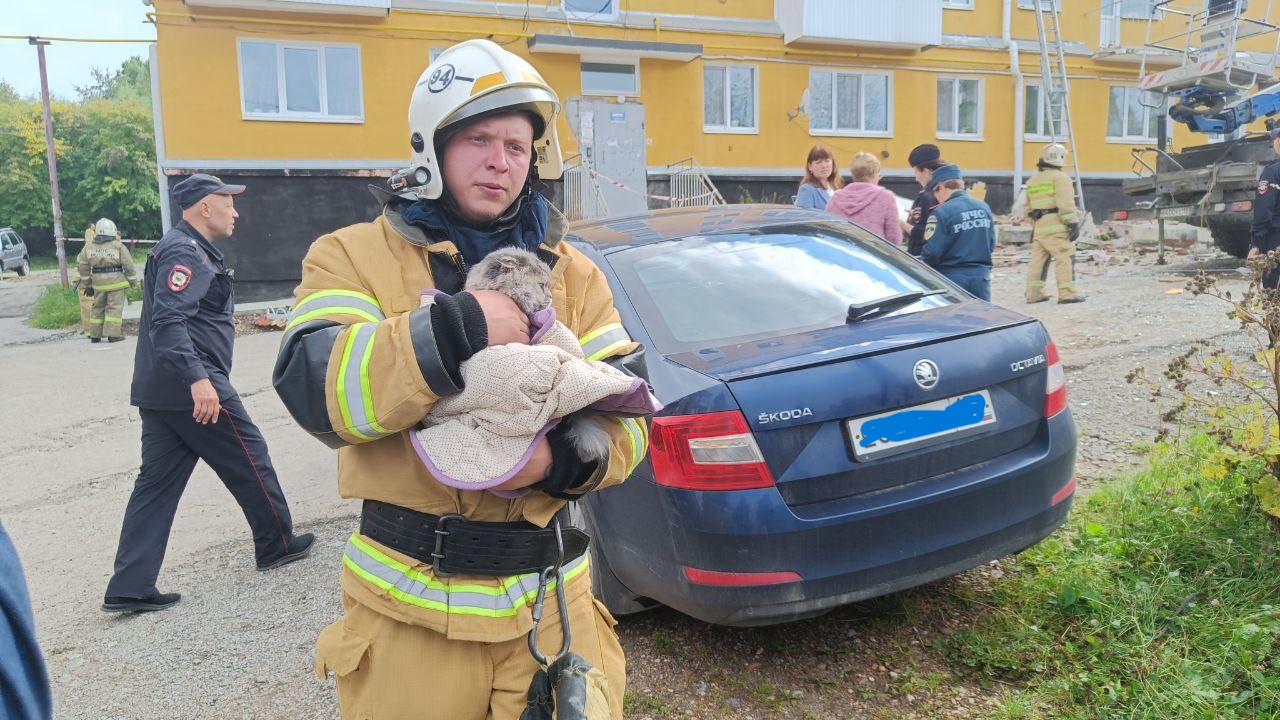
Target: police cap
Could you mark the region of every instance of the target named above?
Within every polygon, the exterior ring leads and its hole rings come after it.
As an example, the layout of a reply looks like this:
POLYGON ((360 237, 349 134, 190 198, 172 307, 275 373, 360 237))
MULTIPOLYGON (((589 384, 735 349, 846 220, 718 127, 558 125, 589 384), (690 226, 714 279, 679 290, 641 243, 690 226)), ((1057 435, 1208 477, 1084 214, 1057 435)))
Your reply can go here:
POLYGON ((243 193, 246 189, 245 185, 226 184, 217 177, 212 175, 201 173, 196 173, 174 185, 171 191, 174 201, 184 210, 193 206, 209 194, 236 195, 243 193))

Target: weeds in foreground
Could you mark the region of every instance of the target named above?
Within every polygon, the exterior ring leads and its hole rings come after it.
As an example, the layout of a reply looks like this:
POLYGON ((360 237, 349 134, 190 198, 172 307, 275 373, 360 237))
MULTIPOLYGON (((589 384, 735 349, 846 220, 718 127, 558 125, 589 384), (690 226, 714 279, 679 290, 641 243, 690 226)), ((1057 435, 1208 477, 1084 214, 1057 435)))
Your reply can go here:
MULTIPOLYGON (((1264 279, 1280 270, 1280 251, 1249 260, 1250 283, 1239 298, 1218 286, 1215 278, 1201 272, 1186 285, 1189 292, 1218 299, 1228 307, 1226 317, 1239 323, 1242 333, 1255 342, 1259 350, 1250 358, 1235 357, 1222 347, 1205 340, 1196 340, 1185 352, 1170 361, 1160 380, 1149 379, 1142 367, 1130 372, 1126 380, 1147 386, 1155 400, 1172 397, 1174 404, 1160 419, 1176 428, 1205 426, 1219 442, 1205 470, 1207 479, 1219 480, 1239 464, 1261 457, 1266 469, 1247 490, 1256 495, 1267 512, 1280 518, 1280 362, 1276 353, 1280 343, 1280 291, 1264 286, 1264 279), (1234 396, 1243 396, 1244 402, 1238 402, 1234 396)), ((1164 439, 1170 433, 1166 428, 1158 439, 1164 439)))
POLYGON ((1066 718, 1212 718, 1219 719, 1280 717, 1280 564, 1277 560, 1275 531, 1248 487, 1267 470, 1262 459, 1240 461, 1222 477, 1214 477, 1219 443, 1203 433, 1175 447, 1162 445, 1149 471, 1099 490, 1083 501, 1065 528, 1007 564, 1005 578, 994 585, 985 609, 970 626, 936 643, 946 657, 995 680, 1018 683, 1022 691, 1006 697, 1003 717, 1043 717, 1066 718))

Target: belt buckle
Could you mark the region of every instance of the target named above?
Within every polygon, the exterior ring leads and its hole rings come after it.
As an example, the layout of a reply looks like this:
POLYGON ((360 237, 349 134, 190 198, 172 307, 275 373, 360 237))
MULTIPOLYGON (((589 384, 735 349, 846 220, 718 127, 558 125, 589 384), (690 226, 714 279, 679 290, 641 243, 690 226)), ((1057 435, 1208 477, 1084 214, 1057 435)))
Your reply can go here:
POLYGON ((467 520, 463 514, 451 513, 440 516, 433 531, 435 535, 435 543, 433 552, 431 553, 433 574, 437 577, 450 577, 453 573, 446 571, 441 567, 441 563, 444 558, 444 545, 445 539, 450 533, 446 528, 446 522, 457 520, 467 520))

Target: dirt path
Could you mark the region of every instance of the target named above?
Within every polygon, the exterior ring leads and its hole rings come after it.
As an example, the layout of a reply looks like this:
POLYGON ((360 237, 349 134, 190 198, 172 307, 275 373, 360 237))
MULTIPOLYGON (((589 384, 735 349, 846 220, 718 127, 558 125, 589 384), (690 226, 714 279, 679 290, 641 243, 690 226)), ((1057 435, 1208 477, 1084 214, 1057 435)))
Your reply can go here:
MULTIPOLYGON (((185 593, 181 605, 165 613, 120 618, 97 610, 112 563, 121 515, 138 466, 139 422, 126 397, 135 342, 93 346, 69 332, 32 331, 15 320, 40 287, 36 279, 12 282, 8 275, 0 283, 0 360, 6 374, 0 409, 6 432, 0 435, 0 515, 19 548, 30 584, 41 642, 48 658, 58 718, 336 718, 333 688, 311 674, 313 638, 341 612, 336 581, 342 545, 355 524, 356 504, 336 498, 334 454, 296 428, 268 384, 279 336, 273 333, 243 337, 237 343, 234 381, 267 438, 299 528, 319 536, 314 557, 270 574, 256 572, 244 521, 213 473, 200 466, 181 502, 160 586, 185 593)), ((850 607, 804 623, 752 630, 716 628, 662 610, 622 621, 620 628, 629 661, 631 719, 681 717, 715 718, 982 717, 996 693, 954 676, 930 647, 937 634, 966 621, 962 610, 946 598, 979 590, 994 567, 921 589, 850 607)), ((1242 346, 1220 306, 1208 298, 1164 294, 1173 285, 1156 280, 1174 268, 1155 268, 1146 260, 1081 273, 1088 303, 1021 305, 1022 268, 998 269, 993 285, 996 300, 1043 319, 1065 361, 1073 409, 1083 435, 1078 473, 1089 484, 1137 461, 1132 444, 1150 439, 1154 413, 1142 390, 1126 384, 1123 375, 1140 363, 1157 370, 1192 339, 1211 336, 1242 346)))

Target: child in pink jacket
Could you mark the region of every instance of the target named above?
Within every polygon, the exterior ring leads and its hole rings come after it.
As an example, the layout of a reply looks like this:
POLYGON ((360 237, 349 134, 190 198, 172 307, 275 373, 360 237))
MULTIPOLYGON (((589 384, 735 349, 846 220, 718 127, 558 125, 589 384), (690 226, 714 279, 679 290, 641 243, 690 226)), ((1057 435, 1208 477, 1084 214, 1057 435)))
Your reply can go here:
POLYGON ((864 152, 856 154, 851 163, 851 171, 854 182, 837 191, 831 198, 826 208, 826 212, 842 216, 896 244, 902 244, 902 226, 895 196, 891 191, 878 185, 880 173, 880 163, 874 155, 864 152))

